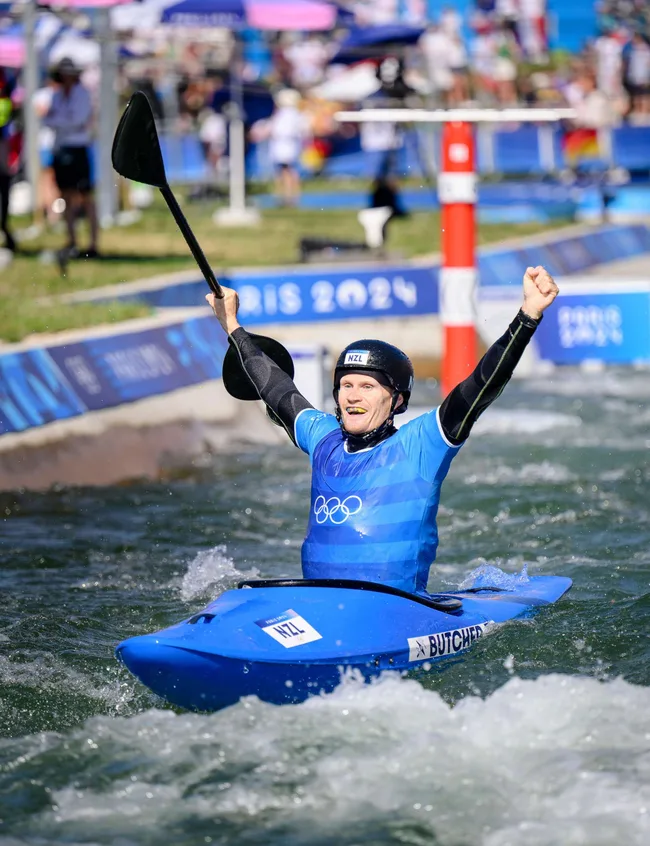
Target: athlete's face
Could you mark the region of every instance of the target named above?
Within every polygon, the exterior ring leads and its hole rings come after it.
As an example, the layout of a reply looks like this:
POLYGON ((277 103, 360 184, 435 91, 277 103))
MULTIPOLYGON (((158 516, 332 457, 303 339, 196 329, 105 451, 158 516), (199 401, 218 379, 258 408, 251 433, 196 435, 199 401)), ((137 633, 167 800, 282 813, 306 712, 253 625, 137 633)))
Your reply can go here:
MULTIPOLYGON (((338 398, 339 406, 341 410, 341 421, 345 430, 351 434, 361 435, 371 431, 381 425, 390 415, 392 395, 391 391, 371 376, 360 373, 351 373, 343 376, 340 381, 338 398)), ((397 406, 403 402, 399 396, 397 406)))

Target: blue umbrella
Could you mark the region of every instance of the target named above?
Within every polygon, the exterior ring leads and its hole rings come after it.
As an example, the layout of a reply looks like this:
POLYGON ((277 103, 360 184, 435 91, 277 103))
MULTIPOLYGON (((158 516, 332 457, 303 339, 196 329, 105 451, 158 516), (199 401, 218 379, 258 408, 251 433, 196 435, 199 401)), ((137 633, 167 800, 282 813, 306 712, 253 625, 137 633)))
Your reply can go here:
POLYGON ((413 26, 396 23, 390 24, 352 28, 340 45, 336 53, 331 59, 331 63, 349 64, 371 58, 380 58, 395 48, 415 44, 426 30, 422 27, 413 26))
POLYGON ((343 0, 327 0, 327 2, 334 6, 337 9, 336 22, 339 27, 349 27, 355 25, 355 15, 354 11, 346 6, 343 0))
POLYGON ((182 0, 163 9, 161 16, 161 22, 179 25, 196 26, 202 27, 214 26, 232 29, 241 28, 245 22, 246 12, 243 0, 182 0))

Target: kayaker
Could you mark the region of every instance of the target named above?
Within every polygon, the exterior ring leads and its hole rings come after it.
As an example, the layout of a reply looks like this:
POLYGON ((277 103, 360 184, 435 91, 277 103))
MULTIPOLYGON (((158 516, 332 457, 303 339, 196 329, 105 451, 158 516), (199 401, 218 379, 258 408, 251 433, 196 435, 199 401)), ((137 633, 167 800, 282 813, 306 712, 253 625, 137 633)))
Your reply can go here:
POLYGON ((502 393, 545 311, 559 294, 556 283, 544 267, 528 268, 523 279, 523 305, 502 337, 489 348, 471 375, 453 389, 437 409, 423 414, 396 429, 393 417, 407 410, 413 383, 413 369, 407 354, 381 340, 359 340, 347 346, 337 360, 334 379, 335 415, 314 409, 283 370, 259 350, 237 319, 238 299, 235 290, 224 287, 222 300, 209 293, 206 297, 261 398, 278 417, 293 442, 310 456, 312 467, 311 502, 307 534, 302 547, 302 569, 304 578, 344 578, 380 582, 412 592, 426 592, 429 571, 439 542, 436 521, 442 483, 454 458, 481 414, 502 393))

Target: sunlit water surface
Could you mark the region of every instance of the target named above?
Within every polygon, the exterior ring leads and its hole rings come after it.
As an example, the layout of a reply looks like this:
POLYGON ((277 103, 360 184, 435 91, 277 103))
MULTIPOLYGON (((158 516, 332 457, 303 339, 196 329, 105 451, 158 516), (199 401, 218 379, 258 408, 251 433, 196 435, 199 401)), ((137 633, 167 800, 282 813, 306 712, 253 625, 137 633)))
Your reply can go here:
POLYGON ((117 487, 0 495, 0 734, 0 843, 5 844, 284 844, 423 844, 511 846, 646 844, 650 842, 650 382, 647 372, 568 373, 510 387, 456 459, 442 493, 440 562, 432 571, 431 588, 456 587, 476 568, 488 563, 509 573, 564 574, 575 580, 571 594, 535 617, 503 625, 459 660, 412 678, 390 676, 371 686, 348 680, 335 693, 295 706, 274 707, 252 698, 213 716, 176 712, 144 689, 112 657, 115 644, 129 635, 152 631, 185 617, 245 576, 296 576, 308 502, 309 470, 305 457, 291 446, 206 458, 201 468, 172 481, 117 487))

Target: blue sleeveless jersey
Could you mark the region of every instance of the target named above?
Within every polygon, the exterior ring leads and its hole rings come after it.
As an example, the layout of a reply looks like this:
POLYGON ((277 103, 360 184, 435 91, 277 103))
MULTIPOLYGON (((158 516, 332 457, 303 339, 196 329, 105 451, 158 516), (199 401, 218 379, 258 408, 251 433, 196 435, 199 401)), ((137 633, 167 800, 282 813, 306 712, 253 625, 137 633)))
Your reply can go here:
POLYGON ((302 565, 304 578, 345 578, 380 582, 412 592, 425 591, 430 567, 435 558, 438 541, 436 519, 442 482, 458 449, 443 438, 437 411, 429 412, 405 424, 393 435, 374 447, 354 453, 347 453, 339 424, 334 416, 310 408, 299 414, 294 425, 297 445, 310 456, 312 467, 311 503, 307 535, 302 547, 302 565))

